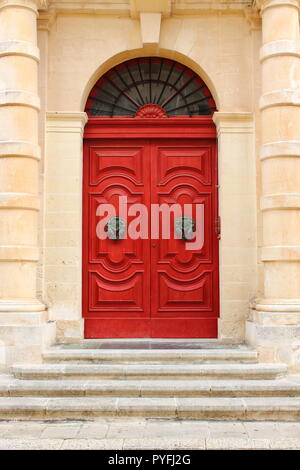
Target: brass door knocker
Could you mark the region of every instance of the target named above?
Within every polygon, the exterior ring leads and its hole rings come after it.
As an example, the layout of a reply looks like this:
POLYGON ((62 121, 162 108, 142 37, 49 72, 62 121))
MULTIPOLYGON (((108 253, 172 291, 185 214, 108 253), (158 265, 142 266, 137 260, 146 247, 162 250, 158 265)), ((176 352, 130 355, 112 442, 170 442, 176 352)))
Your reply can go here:
POLYGON ((114 240, 118 240, 123 238, 125 234, 126 230, 126 221, 122 218, 118 216, 114 217, 112 217, 107 223, 105 227, 106 227, 108 238, 114 240))
POLYGON ((188 240, 192 239, 195 235, 194 232, 195 226, 195 222, 192 218, 188 217, 179 217, 175 222, 175 227, 176 235, 177 233, 179 239, 188 240))

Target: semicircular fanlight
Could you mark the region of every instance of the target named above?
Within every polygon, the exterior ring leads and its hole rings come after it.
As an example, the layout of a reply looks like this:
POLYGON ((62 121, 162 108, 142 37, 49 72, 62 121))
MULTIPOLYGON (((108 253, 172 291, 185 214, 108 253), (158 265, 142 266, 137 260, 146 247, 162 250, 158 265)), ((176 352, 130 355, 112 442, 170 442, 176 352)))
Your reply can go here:
POLYGON ((115 67, 101 77, 93 88, 87 101, 86 110, 89 116, 116 117, 144 117, 191 116, 211 115, 216 109, 215 103, 209 90, 200 77, 187 67, 173 60, 152 57, 129 60, 115 67))

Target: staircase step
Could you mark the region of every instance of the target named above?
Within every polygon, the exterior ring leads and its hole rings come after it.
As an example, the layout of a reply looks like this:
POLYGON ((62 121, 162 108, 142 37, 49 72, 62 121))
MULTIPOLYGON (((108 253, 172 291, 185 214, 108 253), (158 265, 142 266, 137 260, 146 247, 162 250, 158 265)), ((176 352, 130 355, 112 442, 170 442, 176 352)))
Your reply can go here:
POLYGON ((0 419, 57 419, 87 419, 110 416, 115 418, 134 417, 216 420, 279 420, 294 421, 300 419, 300 398, 282 397, 217 398, 140 398, 88 397, 71 397, 50 398, 30 397, 24 398, 6 397, 0 397, 0 419))
POLYGON ((133 380, 123 380, 99 381, 93 380, 89 381, 79 380, 25 380, 13 379, 4 383, 0 381, 0 396, 21 397, 35 396, 46 397, 64 397, 68 396, 79 397, 103 396, 116 397, 140 397, 219 397, 284 396, 300 396, 300 382, 293 382, 286 379, 274 380, 193 380, 189 381, 183 380, 143 380, 139 381, 133 380))
POLYGON ((220 362, 237 361, 246 363, 257 361, 257 352, 253 350, 244 348, 242 349, 213 349, 203 350, 187 349, 152 349, 139 350, 135 349, 115 350, 110 350, 88 349, 83 350, 77 349, 66 349, 54 348, 42 354, 45 362, 90 363, 124 362, 137 363, 143 362, 150 363, 148 362, 159 363, 168 361, 186 362, 191 363, 195 362, 200 363, 209 361, 220 362))
POLYGON ((199 379, 221 379, 225 378, 230 379, 273 379, 281 376, 286 373, 287 369, 286 365, 280 364, 259 363, 259 364, 195 364, 133 364, 113 364, 106 365, 84 364, 52 364, 30 365, 14 365, 11 370, 15 377, 23 379, 43 379, 54 378, 59 379, 66 378, 70 379, 74 378, 97 379, 129 379, 133 380, 146 379, 199 379))

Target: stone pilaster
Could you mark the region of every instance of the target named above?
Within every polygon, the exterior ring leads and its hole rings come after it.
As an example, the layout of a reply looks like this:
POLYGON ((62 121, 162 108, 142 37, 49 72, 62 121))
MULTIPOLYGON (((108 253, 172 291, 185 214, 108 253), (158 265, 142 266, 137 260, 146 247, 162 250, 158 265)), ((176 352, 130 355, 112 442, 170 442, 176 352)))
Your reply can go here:
POLYGON ((245 323, 248 311, 249 299, 256 293, 256 278, 255 274, 256 258, 255 184, 254 135, 254 123, 252 113, 244 112, 215 112, 213 118, 217 128, 218 138, 219 194, 219 214, 221 218, 221 236, 219 248, 220 296, 220 316, 218 324, 218 337, 225 342, 243 342, 245 334, 245 323))
POLYGON ((37 5, 35 1, 19 0, 1 0, 0 5, 0 73, 1 77, 0 102, 0 213, 1 220, 0 231, 0 338, 4 341, 6 348, 6 363, 17 361, 39 360, 43 341, 43 326, 46 320, 45 307, 37 298, 36 293, 37 280, 36 275, 39 253, 37 239, 38 214, 40 203, 38 194, 40 150, 38 144, 38 117, 40 102, 37 91, 38 79, 39 51, 37 47, 37 5))
POLYGON ((300 367, 300 185, 300 53, 299 30, 299 3, 295 0, 267 0, 262 3, 261 8, 263 40, 260 55, 262 74, 262 91, 260 101, 262 146, 260 151, 261 173, 261 193, 260 208, 262 212, 263 234, 263 245, 260 255, 264 265, 264 297, 256 301, 248 326, 248 339, 259 348, 262 360, 285 361, 294 369, 300 367))
POLYGON ((46 142, 45 175, 45 254, 44 259, 45 281, 45 297, 48 306, 49 318, 56 322, 57 334, 57 341, 62 342, 74 342, 83 339, 82 297, 82 173, 82 159, 83 135, 84 127, 87 121, 87 115, 83 112, 47 112, 46 117, 46 142))

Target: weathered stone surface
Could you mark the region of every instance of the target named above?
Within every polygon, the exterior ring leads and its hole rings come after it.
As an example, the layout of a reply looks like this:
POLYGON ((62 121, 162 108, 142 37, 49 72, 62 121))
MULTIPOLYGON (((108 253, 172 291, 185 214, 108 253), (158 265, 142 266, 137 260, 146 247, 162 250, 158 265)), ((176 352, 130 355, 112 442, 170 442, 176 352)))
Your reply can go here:
POLYGON ((226 380, 222 379, 216 380, 142 380, 138 381, 132 380, 53 380, 49 379, 39 380, 34 379, 30 380, 26 380, 12 379, 11 377, 5 381, 0 381, 0 396, 9 396, 13 397, 24 396, 101 396, 128 397, 132 396, 139 397, 198 397, 213 396, 217 397, 240 396, 299 396, 300 392, 300 382, 295 380, 288 379, 260 380, 226 380))
POLYGON ((139 419, 111 420, 111 417, 94 421, 57 421, 53 423, 46 421, 25 421, 21 422, 11 421, 0 421, 0 449, 57 449, 61 448, 74 449, 192 449, 300 449, 299 433, 300 429, 300 423, 269 422, 261 421, 256 422, 226 421, 197 421, 166 419, 139 419), (294 434, 298 431, 298 435, 294 434))
MULTIPOLYGON (((193 421, 206 420, 212 423, 216 421, 282 419, 288 421, 297 421, 300 415, 300 379, 297 375, 273 378, 286 372, 286 366, 279 364, 249 363, 239 362, 235 359, 226 363, 219 363, 213 360, 203 364, 198 364, 181 361, 171 363, 167 360, 149 363, 147 354, 146 360, 132 363, 114 361, 91 364, 83 362, 75 363, 70 362, 44 363, 40 365, 14 365, 12 370, 19 379, 9 375, 3 375, 0 381, 0 419, 46 419, 57 421, 64 419, 88 421, 92 419, 101 420, 105 418, 118 421, 142 419, 176 421, 177 431, 173 427, 170 431, 173 438, 177 437, 176 431, 182 432, 189 440, 195 437, 192 431, 197 429, 201 437, 223 437, 222 431, 203 423, 201 428, 194 425, 193 421), (191 426, 184 431, 180 423, 185 419, 191 421, 191 426)), ((153 421, 152 428, 137 424, 138 431, 131 438, 156 437, 156 432, 163 437, 167 431, 168 424, 161 425, 161 431, 157 431, 157 424, 153 421)), ((115 429, 104 426, 99 429, 101 436, 119 437, 120 428, 115 429)), ((241 425, 234 428, 228 428, 228 437, 237 438, 245 435, 245 429, 241 425)), ((65 428, 75 438, 84 436, 84 428, 65 428)), ((45 436, 55 437, 55 428, 45 430, 45 436)), ((91 438, 98 437, 97 432, 91 426, 90 431, 91 438)), ((118 351, 111 355, 116 358, 122 353, 118 351)), ((246 350, 239 346, 228 350, 246 350)), ((65 437, 62 428, 58 437, 65 437)))
POLYGON ((100 363, 110 361, 138 363, 146 361, 153 362, 171 361, 185 362, 189 363, 211 361, 224 362, 228 361, 251 362, 257 360, 257 351, 245 348, 223 349, 202 349, 198 350, 182 349, 177 349, 139 350, 131 349, 118 351, 118 350, 68 349, 53 349, 43 353, 44 362, 98 362, 100 363))
POLYGON ((19 398, 1 397, 0 402, 0 418, 9 418, 64 419, 68 418, 83 419, 108 416, 121 418, 128 417, 139 417, 219 420, 249 419, 262 420, 275 420, 298 421, 300 414, 300 400, 293 397, 257 397, 235 398, 217 398, 213 397, 201 398, 136 398, 82 397, 70 397, 46 398, 34 397, 19 398))
POLYGON ((132 380, 142 379, 146 378, 151 379, 157 379, 166 378, 170 379, 207 378, 254 378, 274 378, 282 375, 286 372, 287 368, 284 364, 265 364, 261 363, 253 364, 203 364, 199 365, 193 364, 179 364, 173 365, 162 363, 156 364, 126 364, 122 365, 114 363, 110 365, 104 364, 56 364, 30 365, 14 365, 11 370, 16 377, 21 378, 81 378, 94 379, 98 378, 107 379, 117 379, 125 377, 132 380))
POLYGON ((151 438, 147 439, 124 439, 123 449, 157 449, 168 450, 181 449, 185 449, 204 450, 206 447, 205 439, 185 439, 184 437, 176 439, 172 439, 165 437, 166 438, 155 439, 151 438))
POLYGON ((176 409, 177 407, 175 399, 171 398, 118 398, 118 414, 128 416, 142 416, 159 417, 163 417, 176 418, 176 409))
POLYGON ((69 440, 64 440, 60 450, 87 450, 91 449, 96 450, 108 450, 112 449, 121 450, 123 447, 123 439, 112 439, 108 440, 90 439, 73 439, 69 440))
POLYGON ((258 439, 254 441, 253 440, 236 438, 222 438, 218 439, 206 439, 206 450, 215 450, 219 449, 228 450, 238 450, 269 449, 269 442, 263 439, 259 440, 258 439))
POLYGON ((63 440, 59 439, 49 439, 45 440, 33 439, 0 439, 0 450, 60 450, 63 444, 63 440))

